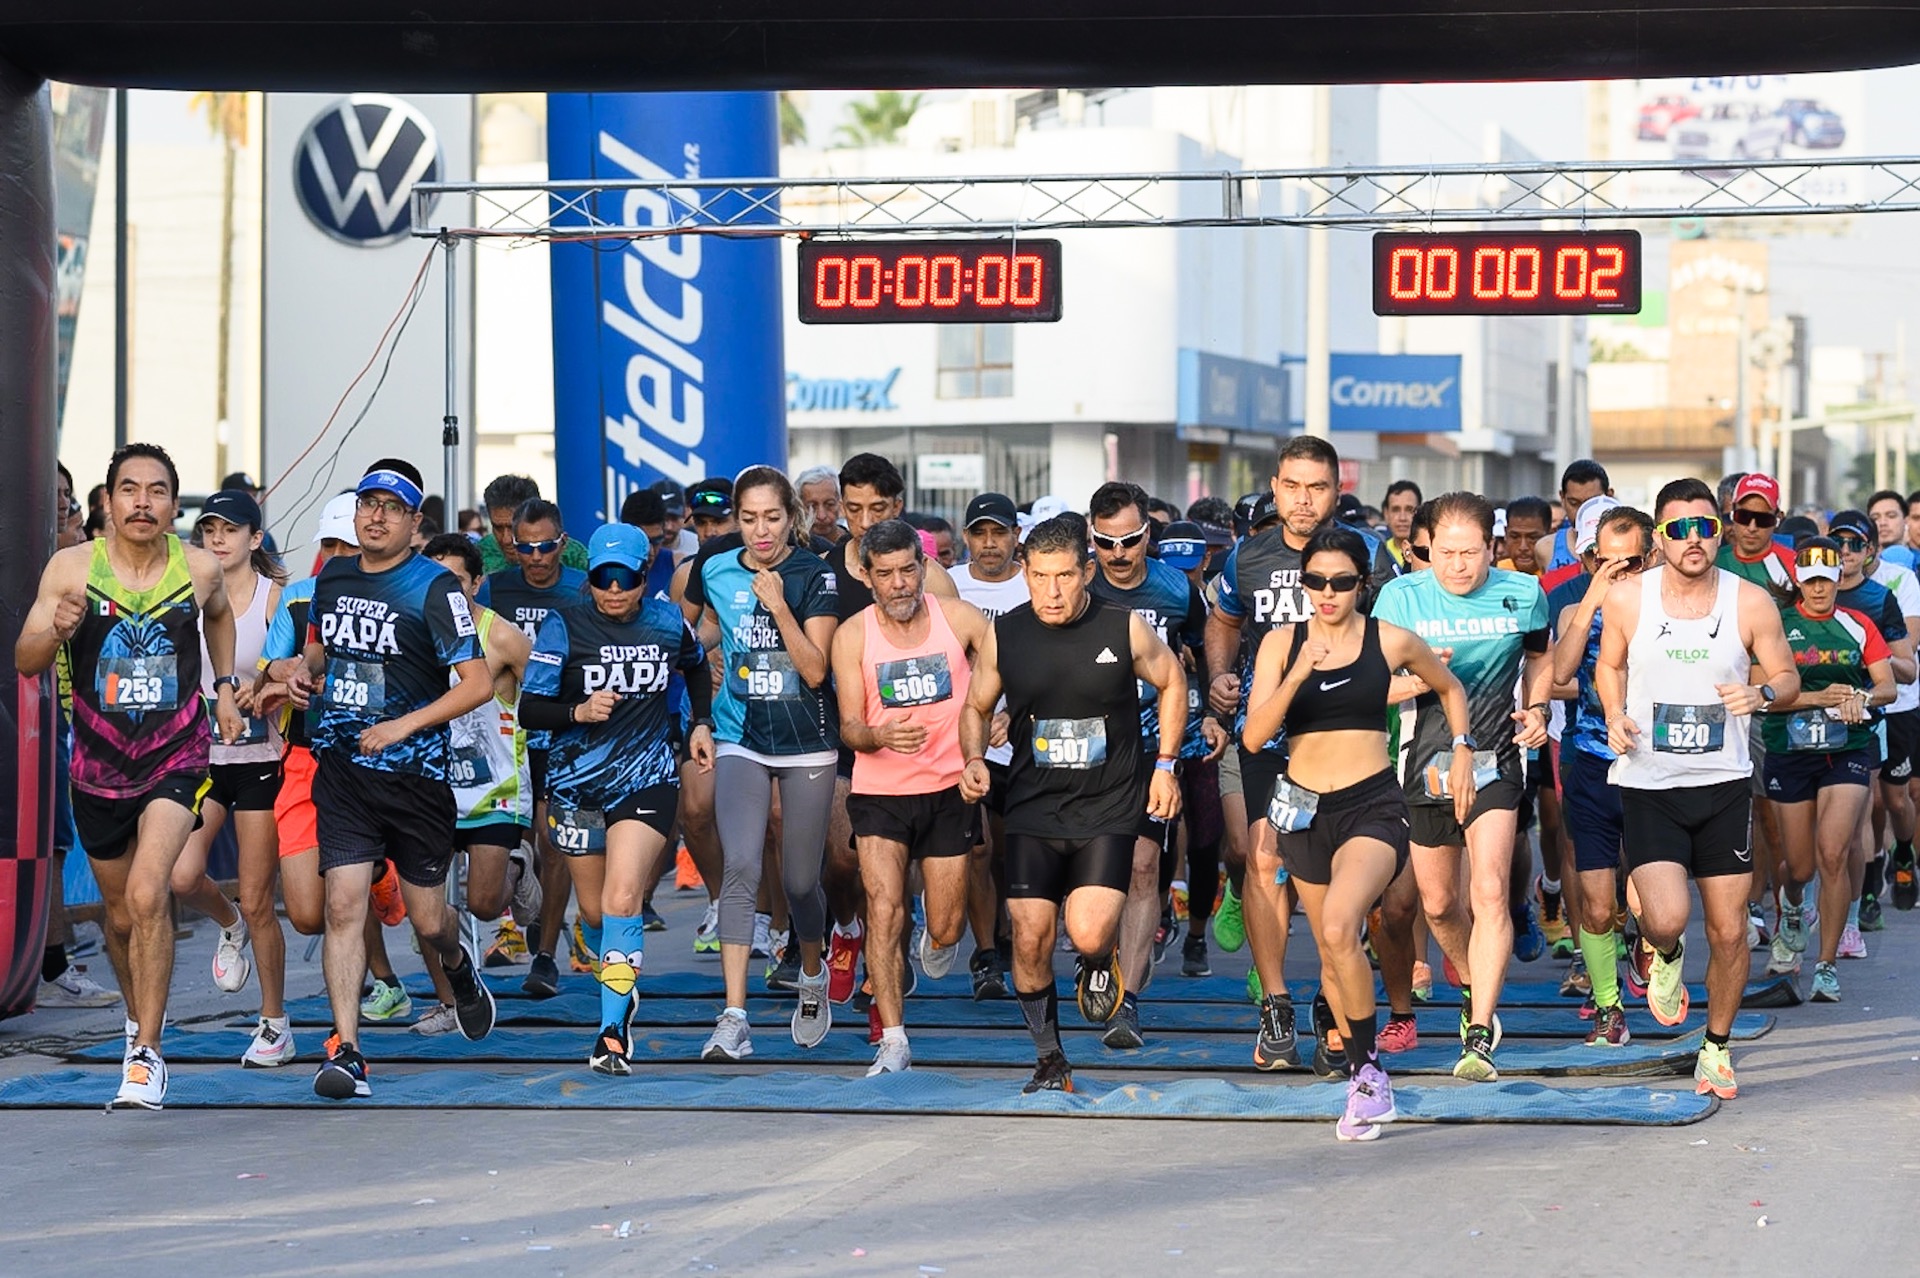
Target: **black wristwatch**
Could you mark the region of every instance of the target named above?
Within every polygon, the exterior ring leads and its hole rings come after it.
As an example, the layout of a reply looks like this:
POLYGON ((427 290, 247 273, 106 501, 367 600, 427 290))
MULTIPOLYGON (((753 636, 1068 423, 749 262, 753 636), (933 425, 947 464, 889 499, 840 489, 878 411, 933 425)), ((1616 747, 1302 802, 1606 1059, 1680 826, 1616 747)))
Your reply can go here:
POLYGON ((224 685, 233 687, 237 691, 241 685, 240 679, 235 675, 217 676, 213 681, 213 686, 215 693, 224 685))
POLYGON ((1764 684, 1758 689, 1763 700, 1760 708, 1762 712, 1770 710, 1772 704, 1776 699, 1776 693, 1770 684, 1764 684))

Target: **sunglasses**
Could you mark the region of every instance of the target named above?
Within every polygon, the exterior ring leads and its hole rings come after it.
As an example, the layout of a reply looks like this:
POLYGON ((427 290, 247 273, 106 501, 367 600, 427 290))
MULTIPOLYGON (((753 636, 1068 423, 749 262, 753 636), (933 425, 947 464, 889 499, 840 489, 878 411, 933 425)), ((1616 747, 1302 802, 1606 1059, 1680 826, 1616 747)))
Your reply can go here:
POLYGON ((1303 588, 1310 591, 1320 591, 1330 589, 1336 593, 1348 593, 1357 590, 1361 580, 1357 573, 1342 573, 1330 577, 1319 573, 1303 571, 1299 579, 1303 588))
POLYGON ((1864 551, 1868 545, 1867 540, 1861 536, 1849 533, 1839 533, 1834 535, 1833 539, 1841 550, 1851 553, 1858 553, 1864 551))
POLYGON ((564 535, 559 538, 533 542, 516 541, 514 545, 516 552, 521 555, 548 554, 558 550, 564 543, 565 539, 564 535))
POLYGON ((1131 533, 1119 536, 1112 536, 1096 532, 1090 532, 1091 541, 1098 547, 1109 551, 1129 548, 1141 544, 1150 533, 1150 525, 1145 525, 1131 533))
POLYGON ((1735 508, 1731 513, 1732 522, 1740 525, 1768 529, 1775 527, 1779 522, 1779 517, 1775 512, 1747 510, 1735 508))
POLYGON ((1836 568, 1841 567, 1839 552, 1833 548, 1824 546, 1809 546, 1798 551, 1796 555, 1796 565, 1800 567, 1822 566, 1836 568))
POLYGON ((638 570, 621 564, 609 563, 592 567, 588 573, 588 580, 592 587, 602 590, 633 591, 639 588, 645 579, 638 570))
POLYGON ((1630 574, 1637 573, 1643 570, 1645 563, 1645 555, 1634 555, 1615 559, 1608 559, 1596 557, 1597 564, 1603 567, 1609 564, 1616 563, 1623 565, 1623 572, 1630 574))
POLYGON ((1689 516, 1666 521, 1658 526, 1663 538, 1677 542, 1684 541, 1696 535, 1703 541, 1710 541, 1719 537, 1723 528, 1722 520, 1712 516, 1689 516))
POLYGON ((730 506, 730 498, 726 495, 717 491, 705 490, 694 494, 691 500, 691 506, 697 509, 703 507, 718 508, 724 508, 730 506))
POLYGON ((1408 549, 1411 556, 1422 563, 1429 562, 1431 558, 1431 545, 1409 544, 1408 549))

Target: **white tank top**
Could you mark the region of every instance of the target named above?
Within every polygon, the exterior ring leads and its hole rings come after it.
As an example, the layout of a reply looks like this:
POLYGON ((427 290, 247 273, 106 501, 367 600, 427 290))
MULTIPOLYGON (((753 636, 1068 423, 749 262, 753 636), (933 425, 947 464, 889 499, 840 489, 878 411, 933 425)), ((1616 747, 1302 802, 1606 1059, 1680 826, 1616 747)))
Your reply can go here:
MULTIPOLYGON (((982 581, 974 577, 970 564, 963 564, 950 574, 961 599, 982 611, 989 621, 1030 601, 1030 591, 1023 571, 1017 571, 1008 580, 997 582, 982 581)), ((989 762, 1005 766, 1011 763, 1011 744, 988 748, 984 756, 989 762)), ((996 707, 996 712, 1004 711, 1007 702, 1003 696, 996 707)))
MULTIPOLYGON (((517 723, 517 704, 502 700, 497 693, 484 703, 449 724, 448 782, 454 793, 458 827, 469 828, 504 821, 530 826, 532 799, 525 735, 517 723)), ((496 613, 475 606, 475 623, 484 656, 496 613)), ((451 676, 449 687, 458 684, 457 676, 451 676)))
MULTIPOLYGON (((269 615, 266 605, 274 583, 256 573, 252 598, 246 612, 234 616, 235 645, 233 670, 242 679, 249 679, 256 670, 268 629, 269 615)), ((209 760, 212 765, 274 762, 282 757, 283 747, 276 716, 268 718, 245 717, 242 744, 222 745, 216 729, 209 760)), ((214 693, 212 659, 206 647, 203 629, 201 640, 202 652, 202 691, 211 708, 214 693)))
POLYGON ((1668 617, 1660 597, 1664 567, 1642 574, 1640 618, 1628 645, 1626 713, 1640 729, 1636 748, 1613 761, 1608 778, 1619 787, 1645 790, 1691 788, 1750 779, 1749 716, 1727 713, 1715 685, 1749 682, 1751 661, 1739 629, 1738 604, 1740 577, 1717 568, 1717 592, 1712 610, 1698 620, 1668 617))

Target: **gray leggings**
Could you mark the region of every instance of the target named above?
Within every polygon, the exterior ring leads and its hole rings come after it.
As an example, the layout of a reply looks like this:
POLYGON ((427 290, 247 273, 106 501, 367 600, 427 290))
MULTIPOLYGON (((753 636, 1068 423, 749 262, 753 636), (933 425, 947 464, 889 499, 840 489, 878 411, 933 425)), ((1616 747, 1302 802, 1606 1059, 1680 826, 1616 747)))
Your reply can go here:
POLYGON ((751 944, 771 804, 772 784, 777 779, 780 786, 782 830, 782 877, 794 938, 810 942, 824 941, 827 915, 821 872, 835 788, 835 767, 831 763, 809 767, 769 767, 746 757, 723 755, 715 763, 716 822, 723 853, 723 882, 719 905, 718 938, 725 944, 751 944))

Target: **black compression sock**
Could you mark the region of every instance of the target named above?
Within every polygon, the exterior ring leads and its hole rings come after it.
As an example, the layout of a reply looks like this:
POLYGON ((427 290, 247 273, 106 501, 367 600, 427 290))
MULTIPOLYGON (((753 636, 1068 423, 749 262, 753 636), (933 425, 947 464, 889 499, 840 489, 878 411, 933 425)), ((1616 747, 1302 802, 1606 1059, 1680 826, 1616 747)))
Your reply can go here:
POLYGON ((1862 892, 1863 897, 1879 897, 1884 883, 1884 868, 1886 857, 1884 853, 1868 859, 1864 868, 1862 892))
POLYGON ((1913 863, 1915 850, 1911 840, 1895 841, 1893 851, 1895 861, 1903 865, 1913 863))
POLYGON ((1056 986, 1050 981, 1044 990, 1033 992, 1016 991, 1021 1010, 1039 1056, 1061 1050, 1058 1025, 1058 1000, 1056 986))
POLYGON ((1683 951, 1682 941, 1676 940, 1670 950, 1661 950, 1655 951, 1664 962, 1671 963, 1679 959, 1683 951))
POLYGON ((1237 897, 1244 897, 1244 879, 1245 867, 1244 862, 1238 868, 1230 864, 1227 871, 1228 883, 1237 897))
POLYGON ((43 951, 42 980, 51 983, 68 970, 69 962, 64 946, 58 945, 47 945, 43 951))
POLYGON ((1375 1062, 1378 1016, 1377 1009, 1372 1015, 1347 1022, 1343 1044, 1350 1074, 1356 1073, 1364 1065, 1375 1062))
POLYGON ((1707 1030, 1704 1035, 1704 1040, 1708 1043, 1724 1048, 1728 1046, 1730 1033, 1721 1033, 1717 1034, 1711 1030, 1707 1030))

